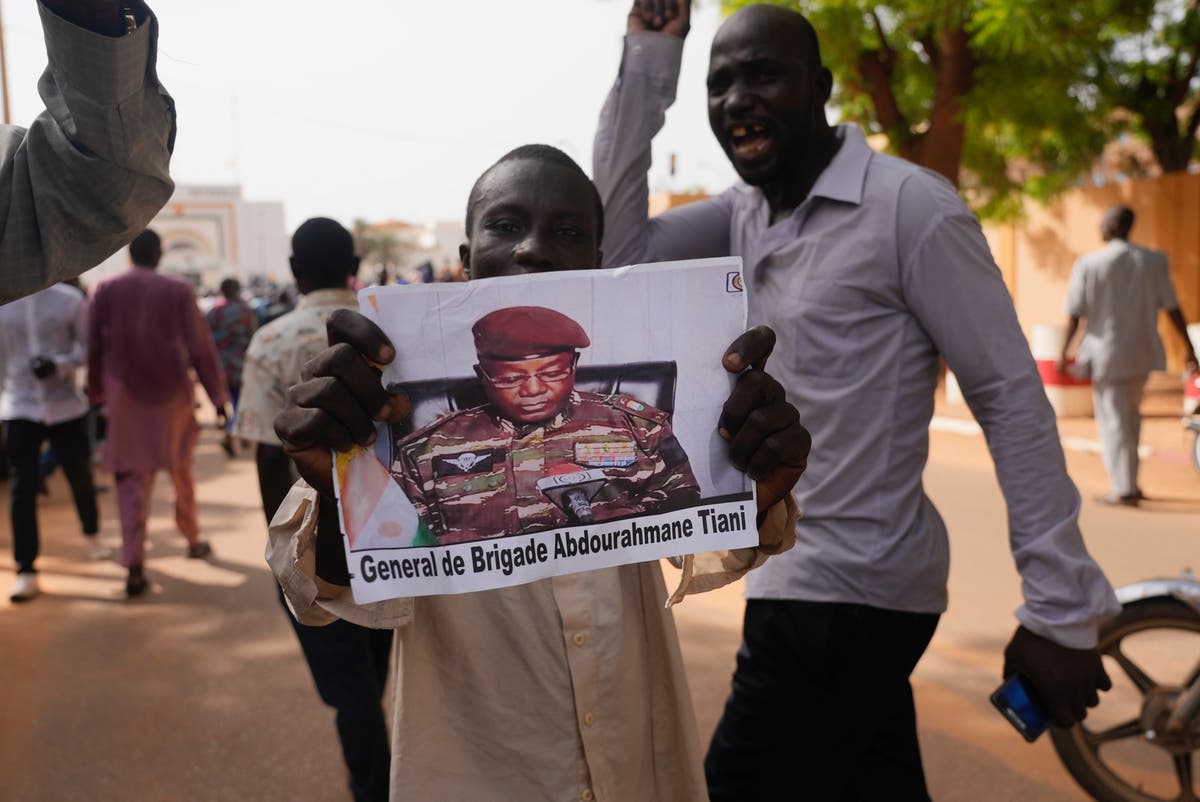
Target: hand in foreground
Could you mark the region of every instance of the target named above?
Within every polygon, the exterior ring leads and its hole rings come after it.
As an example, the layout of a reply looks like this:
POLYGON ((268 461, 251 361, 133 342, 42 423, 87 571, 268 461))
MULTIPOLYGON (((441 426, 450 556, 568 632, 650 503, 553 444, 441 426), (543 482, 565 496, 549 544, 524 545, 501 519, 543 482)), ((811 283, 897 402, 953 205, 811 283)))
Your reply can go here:
POLYGON ((52 360, 43 356, 36 356, 30 359, 30 368, 34 374, 39 379, 45 379, 50 377, 55 374, 57 367, 56 363, 52 360))
POLYGON ((1098 690, 1110 690, 1112 685, 1096 649, 1073 649, 1062 646, 1021 626, 1017 630, 1005 651, 1004 679, 1018 673, 1027 680, 1051 723, 1059 727, 1069 727, 1085 718, 1087 708, 1099 704, 1098 690))
POLYGON ((355 445, 369 446, 375 439, 375 421, 401 420, 407 408, 407 398, 388 395, 381 386, 379 370, 371 364, 388 364, 395 358, 395 350, 383 332, 365 316, 350 310, 338 310, 330 316, 327 325, 330 346, 304 367, 305 380, 289 389, 286 408, 275 418, 275 430, 283 444, 283 449, 294 462, 300 475, 312 486, 328 498, 334 495, 330 449, 346 450, 355 445))
POLYGON ((721 435, 729 444, 729 455, 733 464, 757 482, 759 512, 765 511, 789 493, 805 470, 811 446, 811 435, 799 422, 799 412, 787 401, 783 387, 765 371, 765 364, 775 345, 776 336, 773 330, 763 325, 744 332, 730 346, 722 360, 726 371, 742 374, 722 410, 718 425, 721 435))
POLYGON ((691 0, 635 0, 628 17, 627 32, 659 32, 685 39, 690 29, 691 0))

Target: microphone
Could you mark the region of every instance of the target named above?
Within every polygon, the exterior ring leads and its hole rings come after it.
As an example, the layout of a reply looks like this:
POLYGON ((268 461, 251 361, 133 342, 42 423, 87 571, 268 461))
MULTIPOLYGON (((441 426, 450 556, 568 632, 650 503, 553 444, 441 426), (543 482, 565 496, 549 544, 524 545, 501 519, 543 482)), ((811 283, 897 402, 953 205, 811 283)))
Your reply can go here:
POLYGON ((536 484, 537 489, 541 492, 573 522, 587 524, 594 522, 594 516, 589 503, 607 482, 609 477, 601 469, 594 469, 550 475, 539 479, 536 484))

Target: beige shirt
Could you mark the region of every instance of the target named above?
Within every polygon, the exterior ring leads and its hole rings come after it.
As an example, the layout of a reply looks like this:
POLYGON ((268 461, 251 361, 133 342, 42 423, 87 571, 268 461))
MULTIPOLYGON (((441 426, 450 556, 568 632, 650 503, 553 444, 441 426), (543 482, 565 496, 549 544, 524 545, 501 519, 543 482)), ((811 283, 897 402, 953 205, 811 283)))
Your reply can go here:
POLYGON ((242 375, 242 389, 235 425, 235 433, 239 438, 268 445, 281 446, 273 425, 275 417, 285 408, 288 388, 300 381, 304 364, 328 348, 326 323, 330 315, 338 309, 358 309, 354 290, 337 288, 312 291, 302 296, 295 310, 258 329, 254 334, 246 351, 242 375))
MULTIPOLYGON (((272 522, 266 555, 299 621, 320 625, 339 617, 371 628, 397 627, 391 799, 430 802, 591 802, 702 802, 707 799, 700 748, 677 637, 659 564, 644 563, 559 577, 498 590, 355 605, 347 588, 330 585, 314 576, 318 495, 302 482, 295 485, 272 522)), ((671 600, 726 584, 793 544, 797 510, 791 496, 770 510, 760 530, 760 548, 697 555, 685 561, 681 583, 671 600)))

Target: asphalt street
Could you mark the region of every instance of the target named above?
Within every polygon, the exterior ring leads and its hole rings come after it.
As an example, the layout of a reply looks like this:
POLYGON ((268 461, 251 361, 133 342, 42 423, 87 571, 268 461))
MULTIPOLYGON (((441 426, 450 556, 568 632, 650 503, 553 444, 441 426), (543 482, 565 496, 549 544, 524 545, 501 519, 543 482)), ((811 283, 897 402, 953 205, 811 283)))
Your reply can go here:
MULTIPOLYGON (((265 532, 251 458, 226 459, 209 427, 198 450, 197 476, 203 526, 216 554, 209 562, 185 559, 183 538, 174 530, 166 477, 156 484, 147 568, 155 587, 146 599, 125 601, 122 569, 113 562, 88 563, 65 483, 56 475, 39 510, 43 530, 42 596, 22 606, 0 601, 0 799, 9 802, 125 802, 147 800, 346 800, 345 779, 330 712, 319 703, 261 556, 265 532)), ((931 792, 936 800, 1085 800, 1044 740, 1027 745, 989 705, 987 696, 999 683, 1003 648, 1016 623, 1011 615, 1020 602, 1019 583, 1008 548, 1004 507, 982 436, 951 425, 934 432, 926 486, 952 532, 951 606, 914 677, 922 744, 931 792)), ((1103 507, 1090 500, 1107 489, 1098 456, 1089 449, 1090 421, 1062 421, 1062 433, 1072 439, 1067 464, 1085 499, 1082 522, 1088 546, 1116 585, 1200 566, 1200 476, 1187 461, 1189 444, 1179 427, 1177 393, 1149 397, 1143 488, 1154 500, 1138 510, 1103 507)), ((742 605, 739 585, 687 600, 676 611, 701 738, 707 740, 723 704, 738 640, 742 605)), ((0 590, 11 586, 11 539, 6 511, 0 524, 0 590)), ((112 490, 102 495, 103 532, 115 541, 119 533, 112 490)), ((1200 646, 1193 642, 1160 646, 1167 660, 1195 662, 1200 646)), ((962 420, 966 412, 940 406, 939 420, 962 420)))

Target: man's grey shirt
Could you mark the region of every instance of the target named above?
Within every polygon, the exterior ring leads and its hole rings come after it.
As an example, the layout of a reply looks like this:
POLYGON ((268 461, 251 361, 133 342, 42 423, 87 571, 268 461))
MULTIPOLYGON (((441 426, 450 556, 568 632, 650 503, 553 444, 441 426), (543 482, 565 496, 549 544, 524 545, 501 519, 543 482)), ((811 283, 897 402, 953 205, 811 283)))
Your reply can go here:
POLYGON ((174 186, 167 170, 175 133, 174 102, 158 83, 155 70, 157 22, 153 15, 130 36, 109 37, 78 28, 39 4, 49 61, 38 87, 47 109, 26 129, 0 125, 0 303, 17 298, 96 266, 139 233, 169 198, 174 186))
POLYGON ((1054 418, 1012 303, 977 222, 945 179, 904 161, 872 152, 857 127, 839 126, 840 150, 796 211, 772 225, 763 193, 740 182, 714 198, 647 220, 649 146, 674 98, 682 42, 660 34, 630 34, 619 78, 603 109, 595 147, 595 175, 606 209, 605 259, 608 265, 733 254, 743 257, 751 324, 771 325, 779 337, 768 369, 782 383, 814 440, 808 468, 795 490, 802 514, 795 547, 748 575, 748 597, 859 603, 890 609, 934 614, 945 610, 949 551, 945 525, 922 489, 940 354, 954 370, 972 410, 985 431, 1008 507, 1011 544, 1026 602, 1016 615, 1028 628, 1070 647, 1094 646, 1097 620, 1118 610, 1111 587, 1084 547, 1077 521, 1081 499, 1066 470, 1054 418))
POLYGON ((1086 319, 1084 335, 1076 354, 1076 364, 1096 381, 1119 381, 1144 378, 1151 370, 1165 370, 1165 354, 1158 330, 1158 311, 1179 309, 1170 277, 1167 254, 1115 239, 1098 250, 1087 254, 1077 260, 1070 278, 1064 310, 1069 316, 1086 319))

